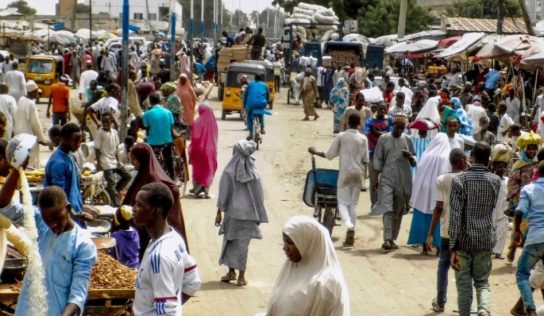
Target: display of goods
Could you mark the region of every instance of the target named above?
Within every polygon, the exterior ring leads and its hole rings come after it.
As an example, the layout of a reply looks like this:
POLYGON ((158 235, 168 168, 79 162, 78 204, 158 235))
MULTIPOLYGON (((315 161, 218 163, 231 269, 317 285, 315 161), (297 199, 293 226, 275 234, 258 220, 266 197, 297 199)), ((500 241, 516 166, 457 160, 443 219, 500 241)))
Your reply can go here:
POLYGON ((361 63, 360 56, 355 53, 351 51, 331 51, 327 53, 332 57, 333 61, 334 67, 341 67, 347 64, 348 65, 354 64, 356 66, 361 66, 361 63))
POLYGON ((45 176, 45 169, 39 169, 35 170, 26 170, 25 173, 26 177, 29 183, 30 182, 34 183, 37 182, 43 182, 43 180, 45 176))
POLYGON ((121 263, 110 256, 100 251, 97 256, 97 260, 91 274, 91 278, 89 284, 89 289, 127 289, 134 288, 136 283, 137 271, 129 268, 121 264, 121 263))
MULTIPOLYGON (((135 284, 137 275, 137 271, 129 268, 125 266, 110 256, 102 252, 98 252, 96 263, 92 271, 89 286, 90 289, 131 289, 135 287, 135 284)), ((20 292, 23 283, 18 281, 10 286, 10 289, 15 292, 20 292)))

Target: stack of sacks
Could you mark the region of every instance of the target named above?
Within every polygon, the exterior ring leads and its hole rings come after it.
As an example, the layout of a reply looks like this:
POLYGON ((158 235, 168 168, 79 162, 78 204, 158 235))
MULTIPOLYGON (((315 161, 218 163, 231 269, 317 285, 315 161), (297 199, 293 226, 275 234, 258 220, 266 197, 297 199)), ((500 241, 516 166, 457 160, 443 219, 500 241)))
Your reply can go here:
POLYGON ((317 67, 318 59, 314 57, 310 56, 301 56, 299 60, 299 65, 302 66, 306 67, 315 68, 317 67))
MULTIPOLYGON (((339 19, 332 8, 326 8, 322 6, 300 2, 293 10, 292 15, 286 19, 286 24, 297 23, 306 23, 337 24, 339 23, 339 19)), ((317 37, 322 41, 326 41, 330 39, 337 40, 339 39, 339 34, 334 32, 337 31, 336 25, 319 25, 315 28, 320 31, 321 35, 317 37)), ((301 26, 297 26, 295 33, 305 42, 308 37, 305 31, 301 31, 300 28, 305 29, 301 26)))

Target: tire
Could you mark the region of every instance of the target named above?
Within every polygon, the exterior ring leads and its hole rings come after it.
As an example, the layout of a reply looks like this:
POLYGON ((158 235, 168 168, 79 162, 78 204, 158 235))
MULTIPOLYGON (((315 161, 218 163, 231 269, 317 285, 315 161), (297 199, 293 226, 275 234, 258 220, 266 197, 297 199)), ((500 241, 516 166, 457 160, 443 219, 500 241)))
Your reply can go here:
POLYGON ((111 200, 110 196, 107 191, 103 190, 93 196, 92 198, 93 202, 93 204, 98 205, 111 205, 111 200))
POLYGON ((326 207, 325 210, 323 218, 323 224, 328 230, 330 235, 332 235, 332 231, 335 223, 335 214, 334 209, 330 207, 326 207))
POLYGON ((222 120, 226 120, 226 113, 227 115, 226 111, 223 110, 221 114, 221 118, 222 120))
POLYGON ((223 88, 221 84, 219 84, 218 87, 218 100, 221 101, 223 100, 223 88))

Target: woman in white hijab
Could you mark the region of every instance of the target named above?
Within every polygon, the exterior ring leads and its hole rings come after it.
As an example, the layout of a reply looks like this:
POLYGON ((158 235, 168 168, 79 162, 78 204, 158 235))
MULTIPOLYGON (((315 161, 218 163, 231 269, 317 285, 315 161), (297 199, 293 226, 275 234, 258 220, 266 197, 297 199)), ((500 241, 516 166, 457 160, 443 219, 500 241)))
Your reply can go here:
POLYGON ((328 231, 313 218, 306 216, 294 216, 289 219, 283 229, 284 250, 288 259, 284 264, 272 292, 266 316, 350 316, 349 299, 349 292, 328 231))

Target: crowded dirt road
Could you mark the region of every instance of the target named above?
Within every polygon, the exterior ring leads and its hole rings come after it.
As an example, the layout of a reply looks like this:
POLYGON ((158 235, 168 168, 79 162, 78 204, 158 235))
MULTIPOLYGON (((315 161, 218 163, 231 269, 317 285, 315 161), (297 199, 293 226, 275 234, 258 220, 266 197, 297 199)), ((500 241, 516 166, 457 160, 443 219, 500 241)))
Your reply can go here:
MULTIPOLYGON (((217 264, 220 253, 222 237, 218 236, 218 228, 214 226, 218 185, 221 171, 231 157, 233 144, 240 139, 247 136, 243 124, 236 115, 228 116, 226 121, 219 121, 218 171, 211 189, 212 200, 195 199, 187 195, 182 200, 192 255, 197 259, 202 280, 202 287, 198 295, 185 305, 184 312, 188 315, 251 315, 265 310, 270 291, 285 259, 282 249, 281 228, 289 217, 296 214, 312 215, 312 210, 302 202, 302 194, 307 171, 311 168, 310 156, 307 151, 308 146, 314 146, 320 150, 326 150, 333 138, 332 129, 332 112, 324 109, 319 110, 320 120, 301 122, 304 116, 302 106, 285 105, 286 90, 282 89, 271 116, 266 117, 266 135, 261 149, 254 154, 262 179, 270 222, 262 225, 264 239, 251 242, 246 277, 249 283, 245 288, 219 282, 220 277, 226 273, 226 268, 217 264)), ((434 315, 430 304, 436 293, 436 276, 437 256, 421 256, 418 250, 406 245, 412 215, 405 215, 398 243, 401 247, 397 252, 385 253, 380 247, 382 243, 382 217, 369 217, 370 205, 368 192, 362 192, 360 200, 360 207, 354 248, 344 248, 342 244, 346 228, 337 225, 333 232, 333 240, 349 287, 351 300, 351 315, 434 315)), ((494 260, 491 281, 493 315, 506 315, 520 295, 515 284, 514 267, 501 260, 494 260)), ((450 272, 450 284, 445 315, 456 315, 456 292, 454 274, 450 272)), ((317 167, 338 168, 338 160, 330 161, 318 158, 317 167)), ((218 119, 220 115, 221 102, 211 101, 218 119)), ((537 294, 537 302, 542 302, 537 294)))
MULTIPOLYGON (((246 277, 249 284, 242 288, 218 281, 227 272, 226 267, 218 265, 222 240, 214 224, 219 180, 224 167, 231 157, 233 145, 239 140, 247 136, 242 122, 237 115, 227 116, 227 121, 221 121, 221 103, 211 99, 219 125, 218 170, 210 191, 212 200, 195 199, 189 193, 181 199, 192 253, 197 260, 203 287, 184 307, 184 314, 208 316, 250 316, 265 311, 271 288, 286 258, 282 249, 282 226, 290 216, 297 214, 312 215, 313 210, 301 202, 306 174, 311 169, 311 161, 307 149, 310 145, 325 151, 333 139, 332 128, 332 111, 318 108, 319 121, 301 121, 304 116, 302 106, 286 105, 286 89, 282 89, 276 100, 272 116, 266 116, 266 134, 261 149, 254 154, 265 192, 265 200, 270 222, 262 225, 263 239, 251 241, 246 277)), ((353 248, 344 248, 342 244, 345 234, 345 227, 335 226, 332 236, 350 292, 352 316, 392 315, 413 316, 435 315, 431 308, 431 302, 436 294, 436 268, 438 260, 437 256, 421 256, 419 250, 406 245, 407 238, 412 218, 411 214, 404 216, 399 242, 400 250, 386 254, 381 248, 382 240, 382 217, 369 217, 370 205, 368 192, 361 192, 355 244, 353 248)), ((491 281, 493 315, 510 315, 509 311, 520 295, 515 282, 515 266, 508 265, 505 260, 494 260, 491 281)), ((448 297, 445 315, 456 315, 456 291, 453 271, 450 271, 448 297)), ((338 160, 328 161, 317 157, 317 167, 338 169, 338 160)), ((46 104, 40 103, 39 109, 42 126, 46 129, 51 126, 51 121, 45 118, 46 104)), ((46 161, 51 152, 42 145, 41 150, 42 164, 46 161)), ((78 103, 76 91, 72 90, 72 104, 78 103)), ((540 295, 534 295, 538 305, 542 302, 540 295)))

